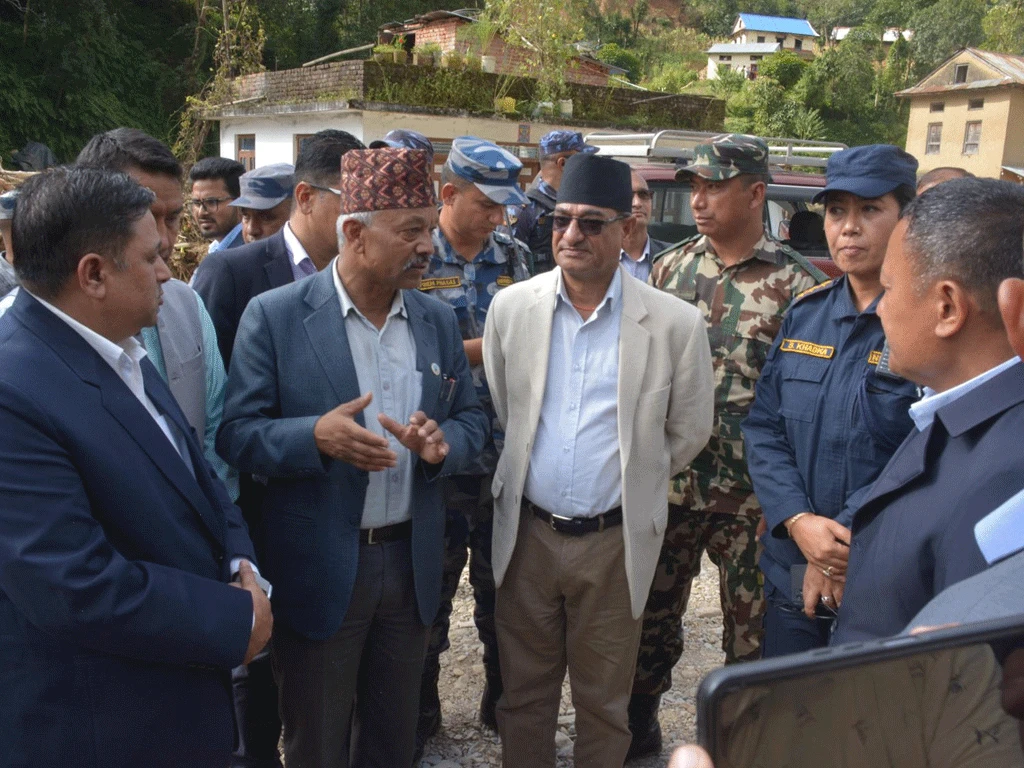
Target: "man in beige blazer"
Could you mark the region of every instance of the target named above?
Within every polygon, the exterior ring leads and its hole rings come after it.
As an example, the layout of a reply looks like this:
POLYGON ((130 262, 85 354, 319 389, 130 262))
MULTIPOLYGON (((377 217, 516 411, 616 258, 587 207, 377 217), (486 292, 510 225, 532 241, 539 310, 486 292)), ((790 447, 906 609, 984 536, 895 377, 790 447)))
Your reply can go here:
POLYGON ((628 165, 601 156, 579 154, 568 160, 554 213, 553 248, 558 269, 499 291, 491 305, 484 334, 484 362, 498 419, 506 433, 493 484, 495 508, 492 562, 497 589, 496 624, 505 689, 497 710, 505 768, 542 768, 555 766, 555 737, 562 682, 568 667, 576 713, 575 765, 591 768, 621 768, 630 742, 627 709, 643 613, 666 527, 668 483, 707 443, 712 427, 713 374, 705 323, 693 306, 633 279, 618 265, 623 235, 629 232, 632 190, 628 165))

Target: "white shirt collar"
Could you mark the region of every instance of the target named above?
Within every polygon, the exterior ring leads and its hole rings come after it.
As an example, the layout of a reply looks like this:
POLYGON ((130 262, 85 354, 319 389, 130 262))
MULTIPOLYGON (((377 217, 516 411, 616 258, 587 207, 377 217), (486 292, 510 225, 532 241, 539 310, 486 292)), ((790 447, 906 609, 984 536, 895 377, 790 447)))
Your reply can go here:
MULTIPOLYGON (((327 268, 331 270, 335 288, 339 298, 343 317, 347 317, 350 312, 354 310, 361 318, 366 319, 353 302, 342 282, 337 267, 339 256, 333 259, 327 268)), ((397 315, 407 318, 403 290, 397 290, 391 308, 387 318, 397 315)))
MULTIPOLYGON (((648 236, 642 253, 639 259, 635 259, 635 263, 641 263, 650 258, 651 238, 648 236)), ((632 261, 632 258, 625 249, 622 249, 620 259, 628 259, 632 261)))
POLYGON ((1021 362, 1021 358, 1016 356, 971 379, 941 393, 937 393, 926 387, 924 391, 925 396, 910 407, 910 415, 919 431, 923 431, 932 424, 936 413, 939 409, 957 400, 996 376, 1021 362))
POLYGON ((134 363, 138 365, 147 354, 145 348, 133 337, 129 337, 119 342, 115 343, 76 320, 59 309, 36 295, 30 294, 42 305, 73 329, 116 371, 124 354, 134 363))
POLYGON ((306 250, 292 230, 289 222, 283 226, 285 244, 294 265, 297 266, 305 260, 311 260, 306 250))

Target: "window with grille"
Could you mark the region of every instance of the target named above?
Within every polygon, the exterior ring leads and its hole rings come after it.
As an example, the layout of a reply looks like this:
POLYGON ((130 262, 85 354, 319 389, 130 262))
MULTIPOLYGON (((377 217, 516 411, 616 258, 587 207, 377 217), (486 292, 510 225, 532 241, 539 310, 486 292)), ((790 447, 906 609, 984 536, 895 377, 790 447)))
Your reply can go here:
POLYGON ((963 155, 974 155, 978 153, 980 144, 982 121, 975 121, 966 123, 964 139, 963 150, 963 155))
POLYGON ((926 141, 925 154, 939 154, 941 142, 942 123, 933 123, 928 125, 926 141))
POLYGON ((934 113, 939 112, 944 112, 944 102, 934 102, 930 104, 930 112, 934 113))
POLYGON ((247 172, 256 168, 255 144, 255 134, 236 135, 236 160, 244 166, 247 172))

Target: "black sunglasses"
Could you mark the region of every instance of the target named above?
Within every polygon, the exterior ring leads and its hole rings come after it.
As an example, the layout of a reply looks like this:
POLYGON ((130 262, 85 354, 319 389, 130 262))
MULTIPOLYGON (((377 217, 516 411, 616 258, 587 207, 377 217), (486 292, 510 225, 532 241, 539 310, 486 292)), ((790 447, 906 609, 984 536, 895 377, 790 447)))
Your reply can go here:
POLYGON ((570 227, 572 222, 576 221, 581 232, 586 236, 599 236, 602 232, 605 225, 624 219, 629 218, 631 214, 620 214, 610 219, 603 219, 597 218, 568 216, 556 214, 552 218, 552 222, 553 230, 559 232, 565 231, 570 227))

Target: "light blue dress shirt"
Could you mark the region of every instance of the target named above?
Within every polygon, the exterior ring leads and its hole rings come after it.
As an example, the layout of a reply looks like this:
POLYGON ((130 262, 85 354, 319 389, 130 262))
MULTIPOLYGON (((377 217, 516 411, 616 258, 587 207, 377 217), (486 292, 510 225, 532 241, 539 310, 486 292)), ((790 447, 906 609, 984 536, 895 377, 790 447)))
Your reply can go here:
POLYGON ((1022 361, 1017 355, 1001 364, 967 381, 940 393, 936 393, 928 388, 924 388, 924 397, 910 407, 910 414, 918 430, 922 432, 932 424, 936 411, 962 397, 981 385, 1022 361))
POLYGON ((621 472, 618 432, 618 388, 619 342, 622 313, 622 271, 617 269, 605 297, 585 322, 569 301, 559 270, 545 389, 524 491, 529 500, 550 513, 564 517, 593 517, 621 504, 621 472))
POLYGON ((1024 548, 1024 491, 1023 489, 977 523, 974 528, 976 540, 983 555, 990 565, 1024 548))
POLYGON ((372 392, 374 397, 362 413, 368 430, 387 439, 391 450, 397 454, 396 466, 383 471, 370 472, 361 521, 361 529, 382 527, 410 520, 413 472, 418 457, 414 455, 379 424, 378 413, 384 413, 401 424, 408 424, 410 417, 419 409, 422 396, 422 373, 416 369, 416 347, 405 306, 402 291, 397 291, 384 326, 380 330, 355 307, 338 274, 336 257, 329 265, 341 306, 350 353, 356 370, 360 393, 372 392))
MULTIPOLYGON (((216 332, 211 318, 201 298, 195 294, 198 305, 204 355, 206 401, 206 420, 203 441, 204 455, 226 487, 231 500, 236 500, 239 495, 239 485, 238 472, 227 464, 217 453, 215 447, 217 430, 222 422, 226 376, 217 341, 216 332)), ((160 376, 167 382, 167 375, 162 348, 157 327, 142 328, 141 337, 150 359, 160 376)))
POLYGON ((652 269, 651 252, 650 254, 651 242, 649 236, 646 241, 645 246, 640 258, 635 260, 624 250, 621 251, 620 258, 620 262, 631 275, 645 283, 648 282, 652 269))

